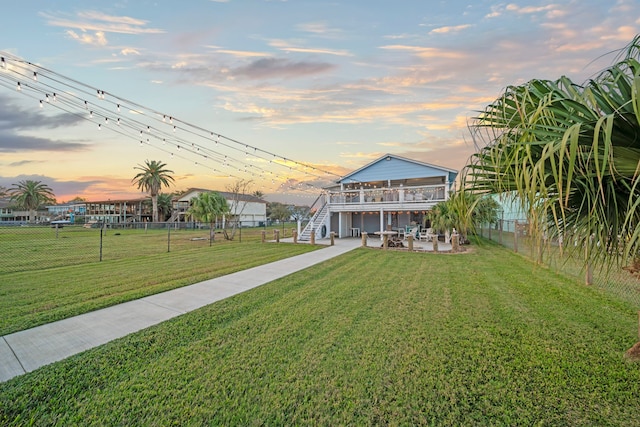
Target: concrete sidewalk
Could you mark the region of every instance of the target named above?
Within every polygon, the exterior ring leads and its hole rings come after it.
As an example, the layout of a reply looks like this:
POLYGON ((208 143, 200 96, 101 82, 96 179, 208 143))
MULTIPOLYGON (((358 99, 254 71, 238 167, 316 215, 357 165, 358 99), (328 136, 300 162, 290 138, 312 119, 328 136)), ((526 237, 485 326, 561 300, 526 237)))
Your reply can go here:
MULTIPOLYGON (((4 336, 0 340, 0 383, 46 365, 135 332, 196 309, 264 284, 322 262, 352 250, 361 244, 360 239, 336 239, 334 245, 311 252, 191 285, 44 325, 4 336)), ((328 239, 317 243, 327 243, 328 239)))

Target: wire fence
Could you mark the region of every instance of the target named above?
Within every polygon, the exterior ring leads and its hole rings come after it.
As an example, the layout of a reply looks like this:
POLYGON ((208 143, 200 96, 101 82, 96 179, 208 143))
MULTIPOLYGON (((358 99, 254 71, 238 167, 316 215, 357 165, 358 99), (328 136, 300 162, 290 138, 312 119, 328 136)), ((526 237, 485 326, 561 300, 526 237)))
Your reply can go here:
POLYGON ((559 244, 553 241, 537 241, 530 236, 527 220, 502 220, 490 227, 486 226, 480 229, 480 235, 506 247, 554 270, 575 278, 633 304, 636 308, 640 308, 640 276, 634 274, 624 267, 610 267, 603 265, 592 265, 586 267, 580 251, 563 251, 559 244))
POLYGON ((47 225, 0 225, 0 284, 4 273, 29 271, 87 263, 147 256, 169 252, 192 250, 223 244, 260 242, 264 231, 267 239, 272 239, 274 235, 273 230, 279 230, 279 237, 290 237, 297 224, 290 222, 281 222, 277 224, 249 227, 245 225, 236 228, 234 232, 227 227, 227 234, 232 240, 227 239, 222 229, 210 229, 208 225, 193 223, 150 223, 73 225, 69 224, 47 225))

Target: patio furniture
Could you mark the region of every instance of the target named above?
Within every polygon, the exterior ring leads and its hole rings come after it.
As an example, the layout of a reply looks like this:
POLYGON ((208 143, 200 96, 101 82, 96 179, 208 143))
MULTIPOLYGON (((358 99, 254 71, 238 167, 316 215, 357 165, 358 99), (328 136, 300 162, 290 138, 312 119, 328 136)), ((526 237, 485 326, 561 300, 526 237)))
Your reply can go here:
POLYGON ((419 236, 419 240, 423 241, 432 241, 434 235, 431 228, 427 228, 420 231, 419 236))
POLYGON ((409 235, 411 235, 416 239, 418 239, 419 235, 419 226, 407 226, 405 230, 404 239, 406 240, 409 235))

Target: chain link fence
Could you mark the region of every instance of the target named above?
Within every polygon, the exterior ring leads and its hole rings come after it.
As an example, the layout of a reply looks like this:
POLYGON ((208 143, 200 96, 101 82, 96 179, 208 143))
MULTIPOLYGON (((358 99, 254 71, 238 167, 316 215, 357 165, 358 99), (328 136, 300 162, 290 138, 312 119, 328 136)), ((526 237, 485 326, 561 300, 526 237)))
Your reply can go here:
POLYGON ((168 252, 203 249, 215 245, 237 243, 261 242, 263 231, 268 240, 274 237, 273 230, 278 229, 280 237, 289 237, 297 224, 292 222, 282 222, 270 225, 260 222, 253 226, 241 225, 233 230, 227 226, 227 237, 233 235, 233 240, 227 240, 222 229, 210 229, 208 225, 195 223, 171 223, 94 224, 76 225, 71 224, 43 225, 29 225, 16 223, 15 225, 0 225, 0 284, 4 273, 31 271, 87 263, 147 256, 168 252))
POLYGON ((547 240, 538 242, 529 235, 529 226, 526 220, 502 220, 490 227, 485 225, 479 232, 482 237, 487 238, 554 270, 575 278, 633 304, 636 308, 640 308, 640 276, 634 274, 622 267, 599 265, 592 265, 585 268, 585 262, 581 251, 563 251, 558 242, 547 240))

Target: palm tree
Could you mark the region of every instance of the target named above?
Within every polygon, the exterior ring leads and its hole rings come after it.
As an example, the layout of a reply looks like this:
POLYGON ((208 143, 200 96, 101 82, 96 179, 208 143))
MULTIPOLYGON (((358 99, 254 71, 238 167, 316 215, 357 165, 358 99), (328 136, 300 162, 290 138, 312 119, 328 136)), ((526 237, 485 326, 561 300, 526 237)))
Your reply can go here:
POLYGON ((616 63, 582 85, 577 85, 564 76, 556 81, 533 80, 523 85, 508 87, 503 95, 491 104, 476 119, 470 129, 480 148, 467 167, 465 180, 475 191, 496 193, 513 192, 527 209, 532 234, 540 236, 544 232, 561 237, 571 236, 576 248, 586 248, 586 262, 622 260, 638 256, 640 248, 640 64, 640 37, 636 37, 617 59, 616 63))
POLYGON ((191 206, 187 212, 187 216, 192 217, 201 222, 210 224, 210 241, 213 240, 215 229, 215 223, 218 217, 223 215, 229 212, 227 201, 219 192, 204 192, 191 199, 191 206))
POLYGON ((133 168, 141 171, 132 179, 132 183, 137 184, 137 188, 150 193, 152 201, 152 215, 153 222, 158 222, 158 203, 157 198, 162 186, 169 187, 174 180, 174 178, 170 175, 173 171, 165 169, 166 164, 153 160, 146 160, 144 165, 139 165, 133 168))
POLYGON ((173 195, 169 193, 160 193, 157 198, 157 205, 159 218, 162 218, 162 221, 166 221, 171 215, 173 208, 173 195))
POLYGON ((46 203, 55 203, 55 196, 52 189, 40 181, 24 180, 13 185, 9 192, 12 200, 21 208, 29 211, 29 222, 32 222, 34 212, 42 205, 46 203))

